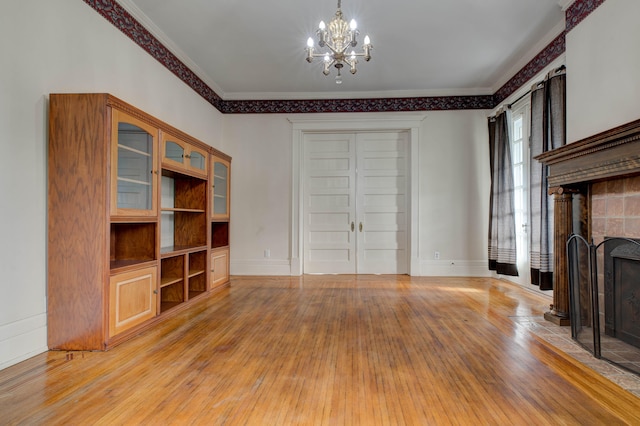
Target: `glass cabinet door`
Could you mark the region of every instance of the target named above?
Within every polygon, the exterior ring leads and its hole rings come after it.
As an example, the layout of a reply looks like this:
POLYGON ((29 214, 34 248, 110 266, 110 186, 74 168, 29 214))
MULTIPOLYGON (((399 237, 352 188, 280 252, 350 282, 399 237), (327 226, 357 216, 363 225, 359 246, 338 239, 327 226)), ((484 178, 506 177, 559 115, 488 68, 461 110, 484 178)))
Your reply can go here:
POLYGON ((180 172, 184 171, 188 173, 193 173, 207 177, 206 151, 200 149, 167 133, 163 133, 162 138, 162 147, 163 153, 162 160, 163 166, 168 166, 180 172))
POLYGON ((157 158, 156 148, 157 134, 157 129, 137 119, 117 110, 113 110, 112 117, 112 170, 111 215, 130 216, 156 216, 156 190, 157 174, 155 170, 157 158))
POLYGON ((185 154, 185 150, 183 146, 176 142, 172 141, 164 141, 164 159, 176 162, 184 165, 185 154))
POLYGON ((229 219, 229 162, 214 157, 213 166, 213 180, 212 215, 213 219, 229 219))
POLYGON ((192 149, 189 155, 189 165, 191 169, 197 170, 201 172, 206 172, 206 159, 205 155, 199 152, 194 149, 192 149))

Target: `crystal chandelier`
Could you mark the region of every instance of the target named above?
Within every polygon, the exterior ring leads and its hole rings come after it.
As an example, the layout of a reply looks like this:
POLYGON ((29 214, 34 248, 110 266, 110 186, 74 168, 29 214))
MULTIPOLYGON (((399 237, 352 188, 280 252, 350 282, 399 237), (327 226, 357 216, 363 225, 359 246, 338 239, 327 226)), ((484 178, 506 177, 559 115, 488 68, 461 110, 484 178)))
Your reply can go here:
POLYGON ((362 57, 368 62, 371 58, 370 50, 371 52, 372 46, 368 35, 364 37, 363 53, 356 53, 353 49, 349 54, 346 50, 357 45, 357 37, 359 33, 356 22, 353 18, 348 25, 344 20, 341 9, 341 0, 338 0, 338 6, 334 18, 329 22, 328 29, 323 20, 319 23, 319 28, 316 33, 318 37, 318 45, 322 48, 327 47, 329 51, 322 53, 315 53, 314 48, 315 44, 313 38, 309 37, 307 41, 307 60, 310 64, 315 57, 322 57, 324 66, 323 75, 329 75, 332 64, 337 70, 337 75, 335 79, 337 84, 342 84, 341 69, 344 67, 345 63, 349 65, 351 74, 355 74, 357 70, 356 66, 358 62, 357 58, 362 57))

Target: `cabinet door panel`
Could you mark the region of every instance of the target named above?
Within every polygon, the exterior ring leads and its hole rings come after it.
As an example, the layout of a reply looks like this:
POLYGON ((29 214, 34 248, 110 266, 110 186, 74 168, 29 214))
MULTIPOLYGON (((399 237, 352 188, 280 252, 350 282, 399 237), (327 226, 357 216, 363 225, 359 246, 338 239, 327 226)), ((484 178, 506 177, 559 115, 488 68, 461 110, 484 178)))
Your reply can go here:
POLYGON ((207 177, 207 152, 173 136, 171 134, 163 133, 162 138, 162 162, 163 166, 167 166, 177 171, 203 176, 207 177))
POLYGON ((184 165, 185 151, 185 147, 180 143, 168 140, 164 142, 164 156, 163 160, 166 161, 178 163, 181 165, 184 165))
POLYGON ((152 267, 115 275, 110 278, 109 336, 111 337, 154 317, 156 312, 157 267, 152 267))
POLYGON ((209 154, 203 150, 191 146, 188 156, 188 166, 190 170, 199 174, 206 176, 207 172, 207 164, 206 160, 209 154))
POLYGON ((140 120, 120 111, 112 109, 111 186, 111 216, 155 216, 157 212, 156 202, 157 172, 157 140, 158 130, 140 120))
POLYGON ((228 282, 229 278, 229 249, 223 249, 221 250, 216 250, 211 253, 211 288, 215 288, 228 282))
POLYGON ((222 220, 229 219, 229 212, 230 200, 229 196, 230 186, 230 165, 227 161, 213 157, 212 175, 211 180, 213 182, 212 187, 212 204, 211 209, 212 219, 217 220, 222 220))

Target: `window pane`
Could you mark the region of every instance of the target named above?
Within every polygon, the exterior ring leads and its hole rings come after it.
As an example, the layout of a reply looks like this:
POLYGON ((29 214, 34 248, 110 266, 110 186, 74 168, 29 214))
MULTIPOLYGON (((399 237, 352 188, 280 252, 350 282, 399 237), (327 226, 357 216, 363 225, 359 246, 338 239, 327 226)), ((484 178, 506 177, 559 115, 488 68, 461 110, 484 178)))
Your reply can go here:
POLYGON ((513 143, 513 150, 512 154, 513 164, 523 163, 522 162, 522 143, 523 142, 519 141, 513 143))

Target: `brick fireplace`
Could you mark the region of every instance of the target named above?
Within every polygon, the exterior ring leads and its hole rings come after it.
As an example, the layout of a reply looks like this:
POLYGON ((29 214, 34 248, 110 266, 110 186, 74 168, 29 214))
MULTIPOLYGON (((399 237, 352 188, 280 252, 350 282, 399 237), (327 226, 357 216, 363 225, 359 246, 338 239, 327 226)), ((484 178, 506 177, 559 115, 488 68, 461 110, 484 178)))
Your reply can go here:
MULTIPOLYGON (((570 315, 568 264, 566 242, 571 234, 577 234, 593 244, 598 275, 596 279, 599 326, 603 344, 603 358, 617 358, 610 348, 627 350, 627 344, 611 340, 615 336, 613 312, 623 312, 615 307, 612 276, 605 277, 605 263, 610 269, 614 263, 624 266, 626 272, 617 274, 627 292, 634 286, 638 287, 637 295, 640 299, 640 267, 635 266, 632 256, 611 258, 612 243, 608 242, 596 250, 594 249, 607 238, 616 237, 640 239, 640 119, 627 124, 542 154, 536 158, 549 167, 549 193, 554 195, 554 304, 551 311, 545 314, 545 318, 566 326, 570 315)), ((640 347, 631 350, 630 360, 612 359, 640 374, 640 347)), ((580 262, 582 280, 591 273, 584 270, 584 253, 580 262)), ((589 300, 592 294, 581 294, 573 299, 589 300)), ((640 321, 640 315, 634 318, 626 318, 621 322, 640 321)), ((633 299, 636 293, 634 289, 626 299, 633 299)), ((631 329, 640 329, 640 324, 632 323, 631 329)), ((627 309, 624 314, 631 317, 634 313, 627 309)), ((594 337, 594 348, 601 343, 594 337)), ((616 283, 618 289, 622 284, 616 283)))
POLYGON ((596 244, 602 241, 605 236, 620 236, 630 238, 640 238, 640 176, 635 176, 592 183, 591 188, 591 235, 596 244))
MULTIPOLYGON (((591 236, 595 244, 599 244, 607 237, 621 237, 635 239, 640 239, 640 176, 635 176, 594 183, 591 187, 591 236)), ((604 251, 598 258, 598 271, 600 318, 601 323, 605 324, 605 330, 608 335, 615 335, 613 323, 615 319, 613 312, 622 312, 629 304, 621 304, 621 309, 616 309, 614 302, 618 291, 614 292, 614 270, 613 266, 615 262, 619 264, 618 270, 624 266, 629 270, 630 261, 614 261, 611 257, 611 252, 614 248, 613 243, 609 248, 605 244, 604 251)), ((635 272, 623 274, 627 282, 631 280, 635 272)), ((635 279, 640 284, 640 276, 635 279)))

